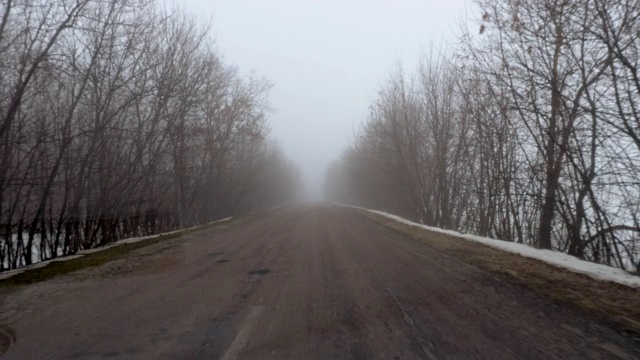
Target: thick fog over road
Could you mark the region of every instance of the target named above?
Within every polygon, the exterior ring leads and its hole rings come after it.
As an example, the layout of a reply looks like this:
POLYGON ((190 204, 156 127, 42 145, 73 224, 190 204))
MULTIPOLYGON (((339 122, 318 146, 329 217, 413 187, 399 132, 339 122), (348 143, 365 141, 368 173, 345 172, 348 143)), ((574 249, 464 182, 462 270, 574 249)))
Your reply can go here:
POLYGON ((338 157, 350 141, 355 126, 366 118, 369 105, 393 65, 399 63, 408 68, 414 67, 423 53, 446 42, 453 43, 459 34, 458 25, 465 12, 464 0, 447 1, 431 0, 392 1, 282 0, 270 1, 254 0, 214 1, 200 0, 185 2, 186 7, 197 11, 201 16, 211 16, 218 47, 227 61, 238 66, 242 72, 252 71, 274 83, 269 99, 276 110, 269 119, 275 137, 280 141, 286 153, 302 170, 310 195, 315 198, 320 197, 326 166, 338 157))
POLYGON ((436 359, 451 358, 640 359, 640 29, 640 0, 191 0, 144 0, 0 0, 0 182, 0 357, 4 359, 95 358, 288 359, 436 359))

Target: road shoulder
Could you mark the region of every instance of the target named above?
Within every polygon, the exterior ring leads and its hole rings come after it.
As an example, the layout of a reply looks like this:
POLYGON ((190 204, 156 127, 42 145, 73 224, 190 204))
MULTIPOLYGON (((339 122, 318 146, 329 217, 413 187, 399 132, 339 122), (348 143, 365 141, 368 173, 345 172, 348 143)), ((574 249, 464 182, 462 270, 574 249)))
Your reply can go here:
POLYGON ((566 305, 588 317, 592 317, 610 326, 625 335, 640 339, 640 290, 610 282, 596 280, 588 276, 576 273, 533 259, 495 249, 482 244, 467 241, 395 221, 373 213, 362 211, 369 218, 389 228, 417 239, 430 246, 464 262, 508 279, 526 287, 552 300, 566 305))
POLYGON ((97 248, 88 250, 80 254, 64 257, 47 262, 47 264, 43 266, 37 263, 34 267, 22 269, 14 274, 8 277, 0 279, 0 289, 7 289, 39 282, 87 268, 96 267, 121 258, 134 251, 142 248, 202 231, 222 226, 227 226, 235 222, 236 220, 230 218, 190 228, 152 236, 139 239, 125 239, 104 248, 97 248))

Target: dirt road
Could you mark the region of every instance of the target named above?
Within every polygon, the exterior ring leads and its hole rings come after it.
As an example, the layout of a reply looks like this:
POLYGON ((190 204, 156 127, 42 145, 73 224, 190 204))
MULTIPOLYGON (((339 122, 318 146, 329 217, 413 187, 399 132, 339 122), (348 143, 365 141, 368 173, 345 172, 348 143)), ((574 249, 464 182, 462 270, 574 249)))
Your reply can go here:
POLYGON ((347 359, 567 359, 640 359, 639 344, 592 320, 576 314, 498 276, 474 268, 428 246, 379 225, 354 210, 327 205, 306 205, 281 208, 227 227, 209 230, 139 250, 120 260, 4 294, 0 300, 0 330, 15 338, 3 358, 10 359, 347 359))

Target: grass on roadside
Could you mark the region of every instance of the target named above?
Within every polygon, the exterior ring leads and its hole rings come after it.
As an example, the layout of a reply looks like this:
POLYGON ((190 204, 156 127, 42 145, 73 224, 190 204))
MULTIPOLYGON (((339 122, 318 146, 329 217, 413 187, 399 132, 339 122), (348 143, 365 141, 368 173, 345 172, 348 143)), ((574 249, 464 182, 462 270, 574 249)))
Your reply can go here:
POLYGON ((66 274, 90 267, 98 266, 119 258, 135 250, 158 243, 224 225, 228 225, 236 221, 233 219, 221 221, 198 227, 184 230, 151 238, 128 244, 123 244, 85 255, 74 259, 52 262, 45 266, 39 268, 29 269, 8 278, 0 280, 0 288, 7 288, 30 284, 47 280, 60 275, 66 274))
POLYGON ((406 224, 400 223, 376 214, 365 212, 366 216, 385 226, 418 239, 430 246, 462 261, 484 270, 504 276, 558 303, 564 304, 577 311, 600 321, 637 338, 640 337, 640 289, 634 288, 611 282, 597 280, 582 274, 575 273, 538 260, 503 251, 478 243, 447 235, 437 233, 406 224))

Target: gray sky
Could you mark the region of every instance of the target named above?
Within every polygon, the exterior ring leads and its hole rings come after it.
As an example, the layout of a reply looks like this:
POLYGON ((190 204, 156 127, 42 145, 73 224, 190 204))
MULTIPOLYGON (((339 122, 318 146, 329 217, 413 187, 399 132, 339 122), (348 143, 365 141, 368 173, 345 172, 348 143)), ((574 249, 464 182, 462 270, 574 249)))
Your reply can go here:
POLYGON ((200 15, 213 18, 213 26, 219 49, 227 63, 234 64, 244 73, 253 72, 270 80, 275 85, 269 97, 275 110, 270 119, 272 133, 279 141, 287 155, 301 168, 309 191, 315 199, 320 196, 326 166, 338 157, 349 144, 354 127, 367 118, 369 105, 394 63, 399 62, 411 70, 430 46, 455 41, 459 22, 464 13, 464 0, 188 0, 185 5, 200 15))

